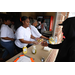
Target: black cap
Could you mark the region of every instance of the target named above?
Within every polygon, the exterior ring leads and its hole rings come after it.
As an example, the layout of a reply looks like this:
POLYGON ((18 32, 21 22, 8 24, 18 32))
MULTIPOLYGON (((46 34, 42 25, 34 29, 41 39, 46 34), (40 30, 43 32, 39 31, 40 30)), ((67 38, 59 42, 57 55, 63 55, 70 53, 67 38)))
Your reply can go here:
POLYGON ((58 24, 58 25, 63 26, 63 22, 62 24, 58 24))
POLYGON ((75 17, 71 17, 69 18, 68 18, 65 20, 60 24, 57 24, 61 26, 71 23, 73 23, 74 22, 75 24, 75 17))

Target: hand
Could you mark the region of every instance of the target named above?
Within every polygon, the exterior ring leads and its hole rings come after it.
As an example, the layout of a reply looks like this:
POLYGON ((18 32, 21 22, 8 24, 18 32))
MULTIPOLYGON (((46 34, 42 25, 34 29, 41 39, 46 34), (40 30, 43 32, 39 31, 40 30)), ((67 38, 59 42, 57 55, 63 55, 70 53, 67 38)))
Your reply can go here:
POLYGON ((44 41, 40 44, 43 46, 48 46, 48 43, 45 41, 44 41))
POLYGON ((12 41, 14 41, 13 37, 11 40, 12 41))
POLYGON ((36 41, 41 38, 35 38, 36 41))
POLYGON ((36 44, 40 44, 36 41, 33 41, 32 43, 38 45, 36 44))

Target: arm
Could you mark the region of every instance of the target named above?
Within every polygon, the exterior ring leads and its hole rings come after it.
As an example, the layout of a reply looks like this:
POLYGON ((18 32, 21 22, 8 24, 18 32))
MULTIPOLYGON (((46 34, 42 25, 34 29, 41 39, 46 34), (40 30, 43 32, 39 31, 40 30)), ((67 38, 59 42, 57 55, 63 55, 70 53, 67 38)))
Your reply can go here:
POLYGON ((47 31, 47 27, 45 26, 46 31, 47 31))
POLYGON ((2 37, 2 39, 7 40, 15 41, 14 40, 13 38, 6 37, 2 37))
POLYGON ((27 41, 23 39, 19 39, 21 43, 33 44, 37 44, 37 42, 33 41, 27 41))
POLYGON ((32 34, 31 37, 32 39, 36 39, 35 38, 32 34))
POLYGON ((48 47, 55 49, 59 49, 61 47, 61 43, 59 44, 54 44, 56 45, 48 44, 48 47))
POLYGON ((19 39, 21 43, 25 43, 30 44, 34 42, 31 41, 27 41, 23 39, 19 39))
POLYGON ((32 35, 31 34, 31 38, 37 40, 40 38, 37 38, 32 35))
POLYGON ((48 40, 50 39, 42 35, 41 38, 43 38, 48 40))
POLYGON ((45 41, 44 41, 40 44, 43 46, 47 46, 54 49, 58 49, 61 48, 62 43, 58 44, 54 44, 53 46, 53 44, 49 44, 45 41))

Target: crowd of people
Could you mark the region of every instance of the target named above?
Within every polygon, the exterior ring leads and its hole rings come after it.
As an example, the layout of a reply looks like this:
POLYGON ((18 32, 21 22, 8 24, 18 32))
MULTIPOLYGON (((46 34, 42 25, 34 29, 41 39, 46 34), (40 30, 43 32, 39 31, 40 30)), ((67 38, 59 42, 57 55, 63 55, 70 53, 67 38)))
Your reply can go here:
MULTIPOLYGON (((15 23, 15 21, 8 17, 5 17, 3 21, 1 17, 0 20, 0 41, 1 47, 2 45, 5 49, 3 54, 1 58, 0 57, 0 61, 4 61, 7 55, 9 54, 11 58, 12 57, 14 56, 14 50, 18 51, 17 52, 17 53, 21 52, 23 47, 25 46, 29 47, 33 45, 34 44, 38 44, 38 41, 37 40, 41 38, 48 40, 49 40, 49 38, 42 35, 43 32, 47 30, 47 26, 43 18, 42 21, 38 21, 35 19, 31 19, 26 16, 22 16, 20 19, 20 22, 16 23, 17 27, 16 29, 14 25, 15 23)), ((47 46, 51 48, 58 49, 59 49, 59 52, 57 56, 55 61, 58 62, 75 62, 75 17, 70 17, 72 18, 68 18, 64 21, 63 22, 62 24, 58 24, 60 25, 64 26, 63 27, 62 31, 64 36, 65 36, 65 38, 63 42, 59 44, 51 45, 53 44, 48 44, 46 41, 41 43, 42 46, 47 46)))
POLYGON ((5 49, 5 50, 1 58, 0 57, 0 61, 6 60, 5 59, 6 57, 9 53, 10 57, 13 57, 14 55, 14 51, 15 49, 18 53, 21 52, 23 47, 25 46, 29 47, 34 44, 38 44, 37 40, 41 38, 48 39, 46 40, 50 39, 46 37, 41 34, 41 32, 44 32, 44 29, 46 32, 45 26, 46 28, 46 24, 44 22, 44 18, 40 24, 42 29, 40 30, 42 30, 40 33, 39 31, 37 27, 38 27, 38 21, 36 19, 32 19, 32 21, 30 20, 31 19, 26 16, 22 16, 20 19, 20 20, 19 24, 20 22, 19 28, 18 26, 16 30, 14 23, 15 24, 14 18, 13 20, 9 17, 5 17, 2 21, 2 18, 0 18, 0 41, 1 47, 2 45, 5 49))

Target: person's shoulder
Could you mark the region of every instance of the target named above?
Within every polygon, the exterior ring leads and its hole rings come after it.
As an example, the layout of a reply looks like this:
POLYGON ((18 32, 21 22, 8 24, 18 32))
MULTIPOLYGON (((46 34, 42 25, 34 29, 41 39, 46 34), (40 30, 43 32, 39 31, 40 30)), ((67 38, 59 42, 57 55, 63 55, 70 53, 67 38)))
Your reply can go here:
POLYGON ((4 24, 2 24, 1 27, 2 30, 3 28, 6 29, 8 28, 8 26, 4 24))
POLYGON ((35 26, 31 25, 29 26, 32 28, 35 26))
POLYGON ((2 24, 1 27, 6 27, 6 25, 4 24, 2 24))
POLYGON ((45 25, 46 25, 46 23, 42 23, 45 25))
POLYGON ((16 31, 16 32, 24 30, 23 29, 23 27, 21 25, 16 31))
POLYGON ((31 27, 28 27, 25 29, 30 30, 31 30, 31 27))
POLYGON ((20 30, 24 28, 21 26, 16 30, 20 30))

